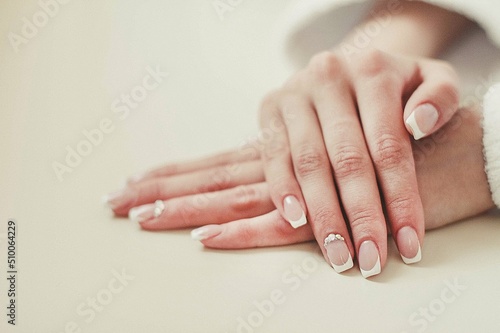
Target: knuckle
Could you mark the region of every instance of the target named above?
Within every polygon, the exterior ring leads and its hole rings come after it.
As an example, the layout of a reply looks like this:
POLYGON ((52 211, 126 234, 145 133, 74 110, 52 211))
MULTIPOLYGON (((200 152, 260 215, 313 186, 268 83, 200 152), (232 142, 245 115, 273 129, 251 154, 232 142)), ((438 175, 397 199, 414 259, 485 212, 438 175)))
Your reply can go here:
POLYGON ((300 92, 298 93, 292 93, 284 94, 280 102, 280 113, 284 124, 290 124, 293 120, 297 119, 299 114, 304 113, 311 109, 311 106, 307 96, 303 96, 300 92))
POLYGON ((140 197, 144 196, 148 198, 148 193, 149 194, 154 198, 158 199, 168 197, 169 193, 168 188, 168 186, 166 186, 165 182, 161 180, 155 181, 157 180, 151 180, 153 181, 147 183, 144 187, 140 187, 139 191, 138 192, 140 197))
POLYGON ((278 90, 275 90, 268 93, 262 98, 259 109, 259 117, 261 122, 261 124, 266 115, 275 113, 277 111, 275 111, 277 107, 277 103, 280 94, 278 90))
POLYGON ((310 61, 309 66, 310 70, 313 75, 313 77, 321 82, 325 82, 335 80, 341 75, 342 71, 342 61, 339 55, 335 53, 326 51, 318 54, 312 57, 310 61))
POLYGON ((283 159, 284 157, 289 155, 289 148, 284 140, 274 137, 263 145, 263 150, 261 155, 265 163, 269 163, 274 161, 283 159))
POLYGON ((192 204, 192 202, 187 201, 182 203, 182 204, 178 206, 176 211, 180 216, 184 224, 189 225, 191 221, 195 220, 198 215, 199 217, 199 209, 192 204))
POLYGON ((231 209, 238 212, 245 211, 256 206, 260 203, 261 196, 259 191, 257 191, 254 187, 246 185, 242 185, 235 187, 232 196, 232 200, 230 204, 231 209))
POLYGON ((160 169, 151 171, 149 173, 145 173, 153 177, 166 176, 173 175, 178 173, 180 169, 180 165, 178 164, 170 164, 165 166, 160 169))
POLYGON ((332 159, 333 161, 333 167, 336 178, 346 178, 346 177, 359 175, 365 171, 367 166, 366 161, 362 152, 357 147, 345 145, 338 148, 335 152, 332 159))
POLYGON ((208 177, 205 183, 197 187, 197 193, 213 192, 228 188, 231 184, 231 176, 225 167, 217 167, 209 172, 208 177))
POLYGON ((417 205, 415 198, 407 196, 401 196, 387 203, 387 208, 389 211, 390 216, 392 216, 395 221, 405 221, 410 220, 413 215, 414 210, 417 205))
POLYGON ((439 91, 440 99, 442 99, 448 103, 449 104, 450 103, 455 104, 454 107, 459 103, 459 93, 458 88, 455 83, 449 80, 442 82, 438 85, 437 90, 439 91))
POLYGON ((283 87, 286 90, 294 90, 301 87, 303 82, 305 73, 306 73, 305 69, 303 69, 292 75, 284 82, 283 87))
POLYGON ((375 143, 375 151, 373 155, 373 161, 378 168, 382 170, 392 169, 400 166, 405 161, 406 155, 406 149, 404 149, 403 143, 399 140, 393 135, 389 134, 383 134, 375 143))
POLYGON ((279 96, 279 90, 272 90, 263 97, 261 103, 261 108, 267 108, 274 107, 279 96))
POLYGON ((295 164, 296 171, 298 176, 302 178, 306 178, 315 173, 322 168, 326 166, 326 158, 325 154, 320 148, 309 145, 305 145, 299 148, 299 152, 296 159, 295 164))
POLYGON ((332 228, 334 224, 338 219, 338 217, 334 210, 330 207, 326 206, 323 206, 316 209, 310 213, 313 222, 315 227, 319 229, 320 231, 328 233, 332 228))
POLYGON ((301 94, 297 93, 286 93, 282 95, 280 102, 280 107, 283 109, 297 110, 308 104, 306 100, 307 97, 303 97, 301 94))
POLYGON ((459 80, 459 78, 458 74, 453 66, 448 62, 447 61, 434 59, 435 60, 431 60, 431 63, 437 65, 436 70, 440 70, 446 72, 447 75, 451 78, 457 81, 459 80))
POLYGON ((289 194, 294 192, 293 191, 289 185, 292 183, 293 179, 290 178, 286 175, 282 174, 273 178, 269 178, 267 181, 269 185, 269 187, 270 193, 275 195, 276 196, 280 197, 284 197, 289 194))
POLYGON ((377 220, 380 215, 377 208, 373 207, 361 207, 363 208, 356 209, 352 212, 348 213, 349 217, 349 223, 353 232, 359 236, 362 235, 373 234, 373 227, 377 220))
POLYGON ((279 217, 273 229, 275 229, 273 231, 275 234, 276 239, 281 239, 285 240, 289 239, 296 233, 296 229, 290 226, 290 224, 280 217, 279 217))
POLYGON ((248 244, 252 244, 255 246, 259 246, 259 242, 261 237, 259 237, 259 232, 251 225, 245 223, 238 226, 238 228, 237 235, 238 233, 238 238, 242 240, 246 243, 248 244))
POLYGON ((365 77, 373 77, 378 76, 389 68, 389 59, 386 53, 382 51, 375 49, 372 49, 365 51, 356 56, 354 63, 354 69, 358 75, 365 77))

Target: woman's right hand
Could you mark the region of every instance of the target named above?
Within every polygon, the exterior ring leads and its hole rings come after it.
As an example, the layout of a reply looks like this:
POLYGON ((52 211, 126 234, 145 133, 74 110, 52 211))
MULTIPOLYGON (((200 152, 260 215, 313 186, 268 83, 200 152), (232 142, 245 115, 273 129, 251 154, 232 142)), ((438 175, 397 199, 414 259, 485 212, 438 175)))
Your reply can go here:
POLYGON ((309 223, 326 259, 339 273, 352 267, 355 255, 365 278, 378 274, 385 265, 387 254, 387 225, 393 235, 402 258, 408 264, 420 261, 425 228, 422 204, 419 196, 415 169, 408 131, 417 140, 435 132, 449 120, 458 107, 458 79, 451 66, 443 62, 425 58, 413 58, 369 48, 349 57, 339 50, 324 52, 312 58, 308 66, 294 75, 280 88, 265 99, 260 110, 263 151, 261 155, 271 198, 281 215, 295 228, 309 223))

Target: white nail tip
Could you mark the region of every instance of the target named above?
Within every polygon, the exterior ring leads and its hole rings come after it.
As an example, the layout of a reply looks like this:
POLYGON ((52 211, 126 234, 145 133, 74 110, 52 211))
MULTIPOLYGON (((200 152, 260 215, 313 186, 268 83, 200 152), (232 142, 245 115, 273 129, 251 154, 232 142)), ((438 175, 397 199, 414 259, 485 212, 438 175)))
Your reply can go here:
POLYGON ((307 224, 307 219, 304 213, 303 212, 301 216, 299 219, 295 220, 288 220, 288 221, 292 227, 296 229, 306 224, 307 224))
POLYGON ((201 241, 211 237, 210 232, 204 227, 202 227, 197 229, 191 230, 191 238, 194 240, 201 241))
POLYGON ((101 203, 105 205, 109 205, 108 204, 110 200, 110 196, 106 194, 107 195, 103 195, 101 198, 101 203))
POLYGON ((417 140, 418 140, 424 137, 426 135, 420 129, 416 121, 415 114, 415 112, 412 112, 410 116, 407 118, 406 123, 412 130, 414 139, 417 140))
POLYGON ((204 240, 206 237, 205 233, 203 229, 193 229, 190 234, 192 239, 192 240, 199 241, 204 240))
POLYGON ((330 262, 332 266, 337 273, 341 273, 352 268, 354 265, 352 258, 349 253, 349 255, 348 260, 342 265, 336 265, 331 262, 330 262))
POLYGON ((140 223, 144 222, 144 219, 139 216, 145 213, 146 212, 155 210, 154 209, 154 204, 149 204, 145 205, 133 208, 129 211, 129 219, 134 222, 136 223, 140 223))
POLYGON ((378 256, 377 261, 373 268, 369 270, 363 270, 361 267, 360 270, 364 278, 368 278, 375 275, 379 274, 381 271, 380 256, 379 258, 378 256))
POLYGON ((129 178, 130 183, 131 182, 137 182, 143 179, 144 179, 146 174, 144 173, 138 173, 133 175, 129 178))
POLYGON ((417 254, 412 258, 408 258, 404 257, 401 253, 402 260, 403 260, 405 264, 411 264, 416 263, 420 261, 421 261, 422 256, 421 254, 421 250, 420 246, 419 246, 417 254))

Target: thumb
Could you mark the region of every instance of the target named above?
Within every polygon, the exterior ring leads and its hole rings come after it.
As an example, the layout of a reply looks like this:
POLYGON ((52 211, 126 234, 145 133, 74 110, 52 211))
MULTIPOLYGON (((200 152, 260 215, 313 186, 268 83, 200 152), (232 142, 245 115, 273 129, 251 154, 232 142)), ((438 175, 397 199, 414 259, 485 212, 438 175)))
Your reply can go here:
POLYGON ((405 106, 404 113, 405 124, 407 129, 413 136, 416 141, 435 132, 450 120, 458 108, 459 102, 459 82, 458 77, 452 67, 443 61, 427 60, 420 60, 418 65, 420 76, 420 83, 411 95, 405 106))

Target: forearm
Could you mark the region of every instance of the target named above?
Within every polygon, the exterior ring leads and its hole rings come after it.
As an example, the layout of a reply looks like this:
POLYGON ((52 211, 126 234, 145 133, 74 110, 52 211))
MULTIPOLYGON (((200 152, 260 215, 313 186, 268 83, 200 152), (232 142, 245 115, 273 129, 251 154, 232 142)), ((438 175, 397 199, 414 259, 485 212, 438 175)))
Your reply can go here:
POLYGON ((381 0, 374 7, 368 16, 345 40, 341 45, 357 49, 373 47, 392 53, 400 53, 414 56, 435 57, 460 36, 471 22, 459 14, 419 1, 381 0))

